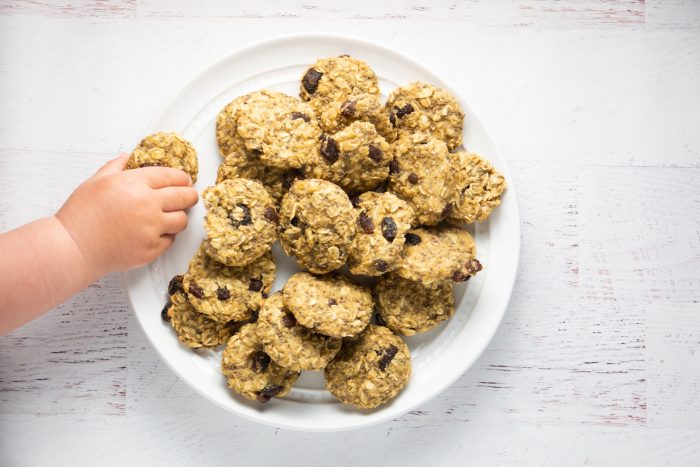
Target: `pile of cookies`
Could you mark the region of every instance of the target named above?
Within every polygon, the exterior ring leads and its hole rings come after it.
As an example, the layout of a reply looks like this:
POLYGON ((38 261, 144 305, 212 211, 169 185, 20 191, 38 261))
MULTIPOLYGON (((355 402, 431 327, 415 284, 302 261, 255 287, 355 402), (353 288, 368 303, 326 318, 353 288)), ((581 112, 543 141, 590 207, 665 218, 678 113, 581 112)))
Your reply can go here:
MULTIPOLYGON (((203 222, 207 235, 184 275, 173 278, 163 315, 172 325, 181 342, 193 348, 226 345, 222 358, 222 371, 231 389, 246 398, 263 402, 286 395, 302 371, 324 370, 326 388, 342 402, 361 408, 374 408, 392 399, 407 385, 411 372, 410 352, 401 338, 430 330, 454 314, 453 284, 463 282, 481 270, 472 237, 461 225, 485 220, 500 201, 506 182, 484 157, 461 149, 464 114, 457 101, 444 90, 419 81, 397 88, 382 102, 376 74, 366 63, 346 55, 317 60, 300 78, 300 100, 276 91, 263 90, 235 98, 217 115, 216 136, 222 160, 215 185, 202 192, 207 213, 203 222), (276 271, 270 249, 277 240, 305 271, 293 275, 281 291, 270 294, 276 271), (358 282, 354 276, 371 279, 358 282)), ((168 165, 188 171, 196 179, 195 149, 175 134, 160 134, 146 138, 132 154, 131 166, 168 165)))

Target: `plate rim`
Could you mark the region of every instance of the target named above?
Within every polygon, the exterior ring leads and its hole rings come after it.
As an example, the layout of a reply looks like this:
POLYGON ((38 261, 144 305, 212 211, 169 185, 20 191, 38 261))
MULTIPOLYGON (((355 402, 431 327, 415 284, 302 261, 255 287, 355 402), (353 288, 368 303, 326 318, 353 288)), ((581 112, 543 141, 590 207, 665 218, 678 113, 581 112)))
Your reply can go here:
MULTIPOLYGON (((499 169, 506 177, 509 192, 512 199, 510 207, 514 233, 512 269, 503 282, 506 286, 507 295, 497 320, 487 332, 485 343, 459 371, 439 383, 438 388, 429 394, 418 397, 410 404, 394 413, 390 411, 362 422, 329 427, 319 427, 297 426, 268 420, 265 416, 255 417, 224 404, 212 397, 190 381, 173 366, 153 340, 135 309, 130 283, 130 277, 134 272, 148 267, 150 263, 141 268, 120 273, 122 285, 126 292, 130 307, 150 345, 159 357, 178 378, 183 381, 199 395, 227 412, 251 421, 272 427, 307 432, 338 432, 364 428, 386 422, 401 416, 430 401, 446 390, 471 369, 484 352, 500 327, 509 307, 518 273, 522 237, 521 230, 520 212, 517 195, 507 162, 498 143, 492 136, 484 120, 472 105, 451 81, 442 77, 431 68, 419 62, 411 56, 394 48, 379 42, 351 35, 319 32, 277 35, 252 42, 245 46, 237 48, 212 61, 198 72, 192 75, 178 91, 162 105, 152 120, 148 123, 147 133, 157 131, 155 125, 180 96, 218 67, 235 56, 244 54, 258 48, 264 48, 295 40, 333 40, 354 43, 379 50, 385 53, 396 55, 414 67, 443 81, 459 101, 468 105, 474 115, 478 116, 483 132, 495 149, 503 164, 499 169)), ((479 291, 477 301, 481 296, 483 291, 479 291)), ((381 414, 381 410, 372 413, 381 414)))

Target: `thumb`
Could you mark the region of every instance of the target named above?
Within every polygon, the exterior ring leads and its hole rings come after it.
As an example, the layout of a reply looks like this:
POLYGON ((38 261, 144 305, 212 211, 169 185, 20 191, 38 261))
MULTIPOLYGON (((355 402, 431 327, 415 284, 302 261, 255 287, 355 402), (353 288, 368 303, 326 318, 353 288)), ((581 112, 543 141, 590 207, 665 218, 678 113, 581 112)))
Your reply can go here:
POLYGON ((127 153, 121 153, 118 157, 111 160, 101 167, 95 174, 95 176, 105 175, 120 172, 124 170, 129 154, 127 153))

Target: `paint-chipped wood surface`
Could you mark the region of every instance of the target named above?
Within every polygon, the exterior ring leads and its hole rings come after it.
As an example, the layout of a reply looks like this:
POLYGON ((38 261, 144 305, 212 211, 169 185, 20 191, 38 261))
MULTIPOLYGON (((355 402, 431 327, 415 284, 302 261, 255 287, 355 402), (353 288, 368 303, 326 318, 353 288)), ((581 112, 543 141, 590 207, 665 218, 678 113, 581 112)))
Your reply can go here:
POLYGON ((420 60, 458 86, 481 116, 508 158, 521 209, 523 238, 518 280, 503 325, 478 363, 445 393, 396 421, 360 431, 338 434, 303 434, 259 426, 225 413, 198 396, 159 360, 132 315, 118 275, 109 275, 51 313, 0 340, 0 465, 379 465, 700 465, 700 4, 690 0, 657 1, 527 0, 427 2, 325 1, 44 0, 0 1, 0 231, 53 212, 80 181, 115 153, 131 149, 160 107, 204 66, 237 48, 272 35, 308 31, 344 33, 381 41, 420 60))

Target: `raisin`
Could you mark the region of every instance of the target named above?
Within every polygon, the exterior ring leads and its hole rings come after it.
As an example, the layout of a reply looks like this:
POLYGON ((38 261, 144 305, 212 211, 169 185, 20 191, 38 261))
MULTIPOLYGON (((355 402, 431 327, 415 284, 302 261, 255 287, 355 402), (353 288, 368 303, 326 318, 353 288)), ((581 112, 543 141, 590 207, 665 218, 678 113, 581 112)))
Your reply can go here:
POLYGON ((263 282, 259 279, 253 278, 251 278, 249 284, 249 291, 253 291, 256 292, 261 290, 263 286, 263 282))
POLYGON ((452 281, 455 282, 462 282, 466 281, 469 277, 461 272, 462 271, 455 271, 452 276, 452 281))
POLYGON ((381 357, 378 364, 380 370, 385 371, 388 366, 398 352, 399 349, 396 346, 392 345, 387 348, 383 349, 381 353, 378 354, 382 356, 381 357))
POLYGON ((299 221, 298 217, 295 216, 290 220, 290 224, 295 227, 299 227, 299 221))
POLYGON ((374 265, 375 269, 380 272, 384 272, 387 271, 388 267, 388 263, 386 261, 382 260, 375 260, 374 265))
POLYGON ((324 74, 312 68, 310 68, 303 77, 302 82, 304 88, 309 94, 313 94, 317 90, 319 81, 324 74))
POLYGON ((279 218, 276 210, 272 207, 267 207, 264 212, 263 216, 269 221, 275 223, 277 223, 279 218))
POLYGON ((338 149, 336 141, 330 137, 325 137, 322 142, 320 150, 321 154, 328 163, 331 164, 335 163, 339 157, 338 149))
POLYGON ((419 178, 417 174, 413 173, 410 173, 408 177, 408 181, 412 184, 416 185, 419 181, 419 178))
POLYGON ((369 145, 369 150, 368 155, 371 160, 377 163, 381 162, 381 161, 383 157, 383 153, 381 149, 376 146, 372 144, 369 145))
POLYGON ((228 217, 233 227, 246 226, 252 224, 251 213, 249 207, 243 204, 237 204, 237 207, 242 210, 243 214, 243 218, 239 220, 234 217, 234 212, 230 212, 228 217))
POLYGON ((400 172, 400 168, 398 163, 399 162, 394 159, 390 162, 389 167, 389 173, 394 175, 399 173, 400 172))
POLYGON ((399 118, 403 118, 404 116, 409 114, 413 112, 414 110, 413 106, 410 103, 400 108, 396 106, 394 108, 396 112, 396 116, 399 118))
POLYGON ((204 296, 204 292, 202 288, 195 283, 194 283, 190 285, 188 289, 188 293, 198 299, 202 299, 204 296))
POLYGON ((170 299, 168 299, 165 305, 161 311, 161 317, 163 321, 168 322, 172 319, 168 313, 169 310, 172 305, 172 303, 170 299))
POLYGON ((269 295, 266 293, 265 292, 261 292, 261 296, 263 299, 267 299, 269 295))
POLYGON ((231 295, 228 289, 224 287, 219 287, 217 290, 217 297, 219 301, 224 301, 229 299, 231 295))
POLYGON ((304 113, 295 111, 291 113, 291 118, 292 120, 301 119, 305 122, 310 122, 310 117, 304 113))
POLYGON ((251 310, 250 313, 250 318, 244 322, 248 323, 254 323, 258 321, 259 315, 259 311, 257 310, 251 310))
POLYGON ((333 298, 330 298, 328 301, 328 307, 337 305, 337 300, 333 298))
POLYGON ((483 266, 481 264, 476 258, 473 258, 468 260, 465 264, 466 269, 468 274, 473 275, 482 270, 483 266))
POLYGON ((387 241, 391 243, 395 239, 397 232, 397 226, 394 220, 390 217, 384 217, 381 222, 382 233, 384 237, 387 241))
POLYGON ((452 214, 453 208, 453 204, 451 203, 447 203, 444 207, 442 211, 442 217, 448 217, 452 214))
POLYGON ((352 100, 347 100, 342 104, 341 109, 341 115, 347 118, 350 118, 354 116, 356 109, 356 102, 352 100))
POLYGON ((396 126, 396 117, 394 113, 390 110, 388 113, 389 117, 389 120, 393 128, 394 127, 396 126))
POLYGON ((293 328, 297 323, 296 319, 292 313, 288 312, 282 317, 282 322, 285 327, 288 328, 293 328))
POLYGON ((413 233, 406 233, 405 236, 405 243, 408 245, 413 246, 418 244, 421 243, 421 237, 413 233))
POLYGON ((184 292, 183 285, 182 286, 183 279, 183 275, 175 275, 170 281, 168 287, 168 294, 173 295, 178 292, 184 292))
POLYGON ((358 224, 365 234, 371 234, 374 232, 374 228, 373 223, 370 217, 363 211, 359 215, 357 221, 358 224))
POLYGON ((269 365, 271 360, 269 356, 265 352, 261 350, 256 350, 252 355, 252 361, 251 366, 254 371, 260 373, 266 371, 269 365))
POLYGON ((273 397, 279 393, 283 388, 279 385, 268 385, 257 393, 257 400, 262 403, 266 403, 273 397))

